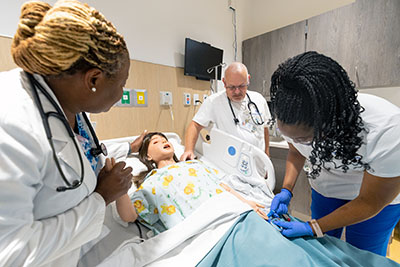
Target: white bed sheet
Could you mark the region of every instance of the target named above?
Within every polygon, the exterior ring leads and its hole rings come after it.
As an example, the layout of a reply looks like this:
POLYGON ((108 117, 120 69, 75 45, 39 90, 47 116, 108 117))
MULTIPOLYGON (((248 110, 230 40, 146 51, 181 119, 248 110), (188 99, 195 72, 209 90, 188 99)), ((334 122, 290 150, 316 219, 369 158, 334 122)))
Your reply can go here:
POLYGON ((166 231, 144 242, 138 244, 136 239, 128 240, 124 243, 111 255, 97 266, 103 267, 126 266, 153 266, 195 266, 219 240, 233 224, 240 214, 251 208, 229 193, 225 192, 212 198, 203 204, 187 218, 177 226, 166 231))
MULTIPOLYGON (((152 238, 148 239, 149 230, 142 226, 141 230, 146 241, 139 244, 139 230, 136 224, 121 222, 114 205, 109 205, 106 210, 105 226, 110 230, 109 234, 99 240, 94 240, 87 245, 87 252, 82 257, 78 266, 82 267, 87 266, 178 266, 185 262, 185 266, 193 266, 204 257, 209 250, 213 247, 241 213, 251 208, 227 192, 205 203, 189 217, 179 225, 152 238)), ((209 144, 202 144, 207 152, 213 154, 211 161, 198 153, 199 158, 207 164, 219 170, 219 175, 221 178, 227 174, 215 165, 215 153, 224 153, 220 151, 210 151, 209 144)), ((184 148, 178 135, 174 133, 166 133, 167 138, 174 146, 177 158, 184 152, 184 148)), ((133 174, 137 174, 145 168, 136 156, 126 158, 126 163, 134 169, 133 174)), ((106 145, 115 143, 132 142, 136 136, 103 141, 106 145)), ((275 178, 272 168, 271 179, 275 178)), ((133 185, 130 191, 137 190, 133 185)))

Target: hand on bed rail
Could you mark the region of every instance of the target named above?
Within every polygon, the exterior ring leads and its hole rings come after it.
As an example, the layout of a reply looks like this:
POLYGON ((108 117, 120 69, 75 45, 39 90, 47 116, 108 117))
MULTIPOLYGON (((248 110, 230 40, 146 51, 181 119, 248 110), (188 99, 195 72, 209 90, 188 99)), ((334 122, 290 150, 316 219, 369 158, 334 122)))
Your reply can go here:
POLYGON ((248 200, 243 197, 236 191, 224 183, 220 183, 221 187, 225 189, 227 191, 231 193, 239 199, 250 206, 259 216, 266 220, 268 220, 268 216, 264 213, 262 209, 263 209, 266 207, 254 201, 248 200))
POLYGON ((114 158, 111 159, 107 158, 104 166, 98 175, 98 179, 96 189, 95 187, 95 192, 99 193, 104 199, 107 205, 115 200, 120 197, 128 191, 132 184, 132 167, 126 167, 126 162, 120 162, 116 163, 114 158))
POLYGON ((192 160, 196 158, 196 157, 193 151, 186 151, 181 155, 180 160, 181 161, 192 160))

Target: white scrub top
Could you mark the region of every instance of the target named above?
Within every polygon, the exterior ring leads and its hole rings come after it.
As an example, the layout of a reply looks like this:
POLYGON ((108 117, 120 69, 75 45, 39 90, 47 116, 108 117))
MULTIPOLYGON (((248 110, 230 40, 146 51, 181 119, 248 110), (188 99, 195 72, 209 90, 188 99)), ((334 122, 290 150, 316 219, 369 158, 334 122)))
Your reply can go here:
MULTIPOLYGON (((92 169, 78 141, 77 142, 84 164, 84 183, 76 189, 57 193, 56 188, 65 184, 54 162, 52 151, 46 136, 40 114, 33 99, 28 79, 20 68, 11 71, 0 73, 1 96, 0 101, 0 266, 76 266, 79 256, 81 246, 99 235, 104 221, 105 207, 104 199, 97 193, 93 193, 97 180, 97 175, 92 169)), ((50 123, 55 149, 62 169, 70 182, 80 179, 81 169, 78 156, 73 143, 61 121, 51 118, 50 123)), ((54 110, 49 102, 43 95, 39 93, 45 111, 54 110)), ((54 95, 40 75, 34 76, 51 95, 55 99, 54 95)), ((98 166, 104 165, 101 161, 98 166)))
MULTIPOLYGON (((363 162, 368 163, 372 169, 366 171, 375 176, 391 178, 400 176, 400 109, 386 100, 372 95, 359 93, 358 98, 361 105, 366 110, 360 114, 365 126, 368 130, 368 133, 363 132, 359 134, 363 137, 363 145, 358 149, 357 153, 363 157, 363 162)), ((324 196, 328 197, 348 200, 352 200, 358 196, 363 176, 363 170, 350 165, 348 170, 345 174, 340 168, 336 170, 331 162, 325 165, 330 168, 330 172, 322 168, 320 175, 315 179, 309 179, 312 188, 324 196)), ((298 144, 291 142, 301 154, 308 159, 312 150, 311 146, 298 144)), ((400 203, 400 194, 399 194, 391 204, 396 204, 400 203)), ((337 166, 342 165, 340 161, 335 160, 337 166)), ((290 139, 286 138, 290 143, 290 139)))
POLYGON ((251 91, 247 91, 250 98, 257 106, 264 123, 263 125, 256 125, 251 118, 249 109, 248 108, 248 98, 247 96, 240 102, 231 101, 232 107, 239 122, 237 126, 234 122, 234 118, 227 99, 226 91, 222 91, 209 96, 203 103, 192 120, 206 128, 212 121, 218 129, 233 135, 256 146, 264 151, 265 149, 264 128, 268 127, 267 123, 271 116, 266 101, 262 95, 257 92, 251 91))

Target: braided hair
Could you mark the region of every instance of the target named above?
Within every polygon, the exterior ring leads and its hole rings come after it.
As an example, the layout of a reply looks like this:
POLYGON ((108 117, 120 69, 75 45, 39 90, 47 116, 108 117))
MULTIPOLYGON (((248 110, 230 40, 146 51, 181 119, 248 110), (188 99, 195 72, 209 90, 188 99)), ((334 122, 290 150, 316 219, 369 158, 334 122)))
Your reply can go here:
POLYGON ((112 23, 106 20, 104 16, 96 10, 75 0, 58 1, 52 8, 49 4, 39 1, 28 2, 22 5, 20 20, 17 31, 13 39, 11 51, 15 63, 24 70, 30 73, 35 73, 46 76, 58 76, 64 74, 73 74, 78 71, 85 71, 91 68, 99 68, 109 76, 111 76, 119 71, 122 65, 121 59, 128 54, 126 44, 122 35, 118 33, 112 23))
POLYGON ((312 144, 312 151, 309 159, 312 166, 309 176, 313 178, 318 177, 322 167, 328 170, 324 163, 333 162, 334 158, 342 163, 338 166, 334 164, 335 169, 342 169, 345 173, 351 165, 362 168, 366 170, 370 168, 368 164, 364 163, 361 156, 357 152, 363 143, 361 132, 367 132, 360 114, 364 109, 357 99, 357 91, 354 84, 349 78, 345 70, 335 60, 316 52, 306 52, 289 59, 280 65, 271 77, 271 94, 272 110, 274 117, 284 124, 309 127, 314 129, 314 136, 312 144))

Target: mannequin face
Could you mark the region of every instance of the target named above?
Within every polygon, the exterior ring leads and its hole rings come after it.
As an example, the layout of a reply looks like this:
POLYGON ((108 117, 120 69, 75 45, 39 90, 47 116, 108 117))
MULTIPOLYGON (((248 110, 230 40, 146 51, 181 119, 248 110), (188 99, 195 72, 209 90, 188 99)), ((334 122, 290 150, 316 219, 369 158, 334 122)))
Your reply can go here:
POLYGON ((173 160, 174 153, 174 149, 171 143, 168 141, 163 137, 158 135, 153 135, 155 136, 152 136, 149 143, 148 150, 147 154, 148 160, 152 160, 158 165, 159 162, 163 160, 173 160))
POLYGON ((314 136, 314 129, 310 127, 302 125, 291 125, 282 123, 280 120, 277 120, 277 125, 279 129, 279 130, 283 135, 288 137, 293 140, 293 142, 300 144, 306 145, 310 145, 312 143, 314 136))

